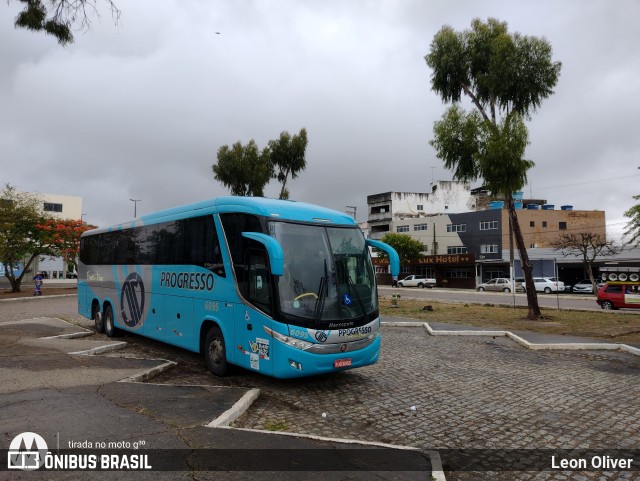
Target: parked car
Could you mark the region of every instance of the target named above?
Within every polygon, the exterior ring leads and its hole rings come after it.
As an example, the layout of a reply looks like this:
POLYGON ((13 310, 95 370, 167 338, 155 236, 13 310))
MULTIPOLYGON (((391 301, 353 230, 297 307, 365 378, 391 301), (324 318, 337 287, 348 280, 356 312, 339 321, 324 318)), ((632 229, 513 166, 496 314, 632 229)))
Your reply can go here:
MULTIPOLYGON (((577 293, 593 293, 593 285, 589 279, 585 279, 577 283, 572 286, 572 292, 577 293)), ((598 289, 604 284, 596 281, 596 288, 598 289)))
POLYGON ((436 285, 436 279, 432 278, 428 278, 423 275, 410 275, 405 278, 399 281, 398 284, 399 287, 417 287, 424 288, 426 287, 431 288, 436 285))
MULTIPOLYGON (((558 280, 554 277, 534 277, 533 280, 535 286, 535 290, 539 292, 549 293, 554 292, 562 292, 565 290, 565 286, 563 282, 558 280)), ((523 289, 526 290, 525 282, 525 278, 516 278, 516 283, 520 283, 523 289)))
MULTIPOLYGON (((511 292, 511 283, 510 279, 506 278, 495 278, 488 281, 477 286, 477 291, 499 291, 508 293, 511 292)), ((524 288, 520 282, 519 284, 516 280, 515 284, 515 288, 516 292, 523 292, 524 288)))
POLYGON ((640 309, 640 282, 636 282, 632 284, 606 284, 598 290, 596 302, 604 309, 635 308, 640 309))

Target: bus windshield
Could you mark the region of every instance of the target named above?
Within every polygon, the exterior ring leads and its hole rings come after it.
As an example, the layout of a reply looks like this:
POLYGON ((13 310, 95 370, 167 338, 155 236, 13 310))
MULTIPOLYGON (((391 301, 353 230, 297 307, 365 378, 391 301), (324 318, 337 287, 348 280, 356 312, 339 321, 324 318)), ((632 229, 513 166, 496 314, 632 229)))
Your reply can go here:
POLYGON ((300 318, 306 323, 339 320, 356 320, 365 318, 377 309, 374 273, 362 232, 357 227, 349 228, 298 224, 282 222, 270 222, 270 233, 275 236, 281 245, 284 253, 284 275, 278 278, 279 308, 282 313, 300 318))

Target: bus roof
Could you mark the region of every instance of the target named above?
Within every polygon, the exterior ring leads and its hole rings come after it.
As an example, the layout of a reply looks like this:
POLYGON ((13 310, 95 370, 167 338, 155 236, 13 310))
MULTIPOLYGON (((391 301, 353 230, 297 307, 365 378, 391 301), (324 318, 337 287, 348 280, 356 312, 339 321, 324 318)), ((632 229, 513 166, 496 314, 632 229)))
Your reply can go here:
POLYGON ((124 228, 135 225, 154 223, 167 219, 217 213, 229 213, 233 212, 246 213, 277 219, 314 223, 321 223, 339 225, 356 225, 355 220, 347 214, 316 205, 297 201, 257 197, 224 196, 190 204, 174 207, 142 216, 111 227, 92 230, 87 232, 88 235, 118 228, 124 228))

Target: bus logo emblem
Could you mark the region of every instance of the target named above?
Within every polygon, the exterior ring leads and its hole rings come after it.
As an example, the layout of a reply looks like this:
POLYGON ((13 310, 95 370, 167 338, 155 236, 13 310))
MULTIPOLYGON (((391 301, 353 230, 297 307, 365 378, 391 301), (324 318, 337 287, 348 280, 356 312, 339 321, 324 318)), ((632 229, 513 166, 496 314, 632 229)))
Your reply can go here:
POLYGON ((326 332, 322 331, 317 331, 315 334, 315 336, 316 340, 322 343, 324 343, 327 339, 328 337, 326 332))
POLYGON ((123 285, 121 295, 121 312, 123 322, 129 327, 134 327, 141 321, 144 310, 145 294, 144 284, 139 274, 134 272, 127 277, 123 285))

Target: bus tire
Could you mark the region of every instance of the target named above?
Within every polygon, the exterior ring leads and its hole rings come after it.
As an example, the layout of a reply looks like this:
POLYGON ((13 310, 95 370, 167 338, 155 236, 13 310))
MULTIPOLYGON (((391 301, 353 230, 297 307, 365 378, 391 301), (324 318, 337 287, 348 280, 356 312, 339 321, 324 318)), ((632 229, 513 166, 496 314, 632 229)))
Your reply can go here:
POLYGON ((107 336, 111 338, 117 337, 118 331, 116 327, 115 328, 113 313, 111 305, 107 305, 104 311, 103 320, 104 330, 107 336))
POLYGON ((219 326, 212 326, 207 333, 204 345, 204 355, 206 364, 209 370, 215 375, 222 378, 228 371, 228 364, 226 358, 226 351, 224 338, 219 326))
POLYGON ((105 329, 103 319, 102 313, 100 311, 99 307, 96 303, 92 309, 92 318, 94 322, 95 329, 97 333, 104 333, 105 329))

